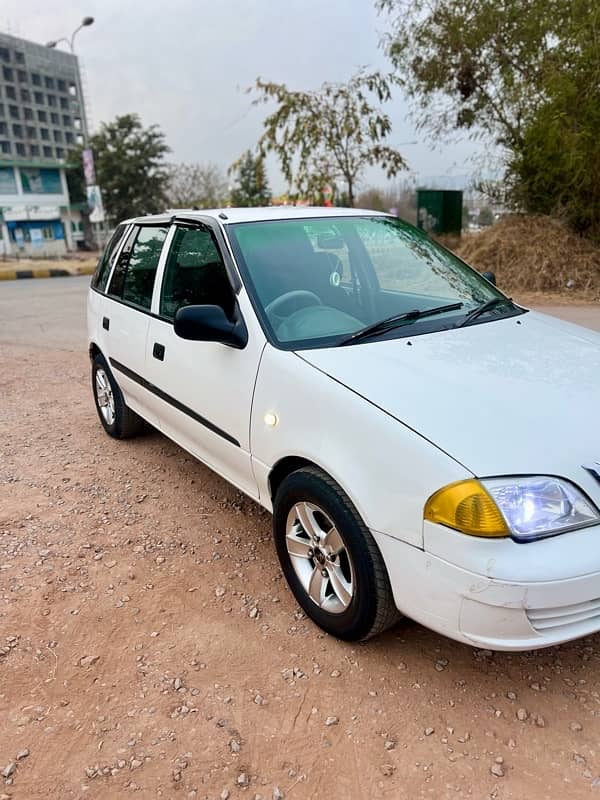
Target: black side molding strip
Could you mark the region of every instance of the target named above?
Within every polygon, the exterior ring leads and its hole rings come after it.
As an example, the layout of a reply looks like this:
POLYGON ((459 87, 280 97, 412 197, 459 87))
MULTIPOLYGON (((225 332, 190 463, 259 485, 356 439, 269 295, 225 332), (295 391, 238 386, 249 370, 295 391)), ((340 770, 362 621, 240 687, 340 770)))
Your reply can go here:
POLYGON ((112 367, 143 387, 178 410, 187 415, 214 433, 220 436, 233 445, 237 447, 241 446, 238 440, 171 396, 152 384, 124 365, 112 358, 108 358, 112 367))

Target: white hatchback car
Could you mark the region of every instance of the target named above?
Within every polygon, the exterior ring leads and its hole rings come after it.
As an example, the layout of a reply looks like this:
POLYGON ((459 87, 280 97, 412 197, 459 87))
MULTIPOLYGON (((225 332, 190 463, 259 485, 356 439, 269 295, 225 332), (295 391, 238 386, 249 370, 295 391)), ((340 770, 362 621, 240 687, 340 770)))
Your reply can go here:
POLYGON ((600 334, 524 310, 501 293, 491 282, 411 226, 389 216, 360 210, 272 208, 176 212, 126 221, 117 227, 93 277, 88 304, 89 345, 97 410, 107 434, 119 438, 135 435, 150 423, 273 513, 275 545, 286 578, 301 608, 323 629, 346 640, 364 639, 388 627, 401 613, 462 642, 494 649, 519 650, 559 643, 600 629, 600 334))

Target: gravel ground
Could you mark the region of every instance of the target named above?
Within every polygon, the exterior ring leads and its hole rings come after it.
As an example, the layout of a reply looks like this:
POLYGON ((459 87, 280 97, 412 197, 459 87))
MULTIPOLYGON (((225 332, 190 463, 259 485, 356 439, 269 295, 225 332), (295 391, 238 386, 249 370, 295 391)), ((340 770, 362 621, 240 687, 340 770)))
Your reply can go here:
POLYGON ((92 406, 87 355, 55 347, 47 329, 45 348, 3 340, 0 350, 0 771, 0 798, 244 798, 270 800, 313 798, 513 798, 600 797, 600 635, 544 651, 519 654, 495 654, 456 644, 407 620, 367 645, 350 646, 320 633, 299 610, 281 578, 271 540, 269 515, 158 433, 128 442, 114 442, 103 433, 92 406))

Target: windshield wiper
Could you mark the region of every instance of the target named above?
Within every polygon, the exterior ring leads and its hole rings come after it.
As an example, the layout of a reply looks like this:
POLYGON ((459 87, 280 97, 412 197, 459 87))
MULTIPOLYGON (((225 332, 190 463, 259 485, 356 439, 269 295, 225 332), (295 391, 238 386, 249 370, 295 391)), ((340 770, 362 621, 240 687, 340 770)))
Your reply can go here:
POLYGON ((499 305, 513 302, 511 298, 501 297, 503 298, 494 298, 486 302, 482 305, 469 312, 455 327, 463 327, 483 314, 499 305))
POLYGON ((344 346, 383 332, 390 330, 406 321, 411 321, 449 311, 458 310, 465 305, 461 302, 454 303, 427 309, 416 309, 386 318, 359 330, 342 339, 337 346, 344 346))

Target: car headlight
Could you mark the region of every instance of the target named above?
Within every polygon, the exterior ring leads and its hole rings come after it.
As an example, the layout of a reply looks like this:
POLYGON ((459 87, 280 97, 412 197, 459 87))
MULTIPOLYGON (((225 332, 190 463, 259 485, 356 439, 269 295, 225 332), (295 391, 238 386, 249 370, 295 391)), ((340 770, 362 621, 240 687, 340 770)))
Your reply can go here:
POLYGON ((598 511, 579 489, 567 481, 559 478, 543 476, 531 476, 533 477, 488 479, 481 481, 498 506, 514 538, 520 541, 526 541, 597 523, 600 519, 598 511))
POLYGON ((574 485, 563 479, 545 476, 513 477, 484 479, 480 481, 471 479, 446 486, 430 497, 425 506, 424 518, 445 525, 470 535, 488 537, 502 537, 511 536, 517 541, 526 542, 600 522, 600 514, 593 504, 574 485))

